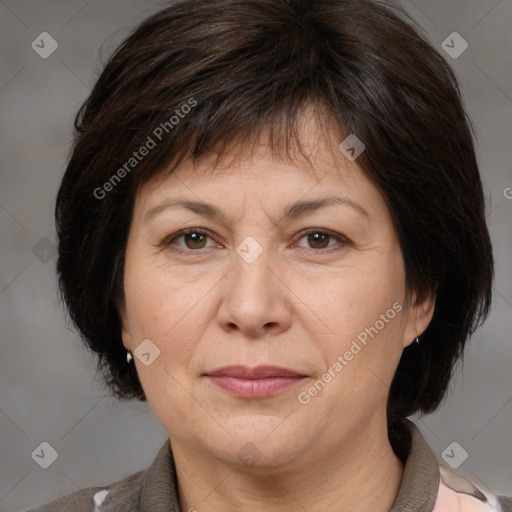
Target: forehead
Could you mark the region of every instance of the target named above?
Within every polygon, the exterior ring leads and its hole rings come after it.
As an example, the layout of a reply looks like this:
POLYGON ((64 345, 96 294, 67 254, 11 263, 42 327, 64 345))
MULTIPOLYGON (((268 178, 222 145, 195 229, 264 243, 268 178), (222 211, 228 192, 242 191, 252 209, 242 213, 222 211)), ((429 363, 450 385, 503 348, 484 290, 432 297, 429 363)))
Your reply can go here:
POLYGON ((297 116, 292 126, 264 126, 257 132, 249 136, 242 136, 229 140, 223 141, 215 147, 203 153, 196 159, 183 159, 177 166, 171 162, 150 178, 142 187, 144 194, 156 194, 165 182, 174 182, 179 188, 179 182, 185 180, 189 183, 208 183, 212 186, 219 181, 249 181, 252 175, 278 180, 293 177, 298 180, 321 182, 327 174, 335 174, 341 179, 349 173, 361 175, 361 169, 356 162, 349 161, 338 147, 345 135, 332 116, 320 107, 306 106, 297 116))

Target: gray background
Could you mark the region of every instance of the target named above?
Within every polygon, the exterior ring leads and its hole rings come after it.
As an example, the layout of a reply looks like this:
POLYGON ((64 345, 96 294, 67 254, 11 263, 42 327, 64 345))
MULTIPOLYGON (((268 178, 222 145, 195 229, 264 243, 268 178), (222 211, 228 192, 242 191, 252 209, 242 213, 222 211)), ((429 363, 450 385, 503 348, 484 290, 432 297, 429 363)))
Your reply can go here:
MULTIPOLYGON (((144 403, 117 402, 106 393, 96 372, 93 358, 83 348, 63 312, 56 295, 53 211, 54 199, 71 140, 72 117, 89 92, 99 70, 97 54, 102 44, 107 53, 125 33, 127 29, 161 7, 164 2, 7 0, 0 2, 0 45, 1 51, 0 92, 1 119, 0 216, 1 250, 0 275, 0 511, 18 511, 83 487, 108 483, 148 466, 167 434, 144 403), (45 440, 58 451, 58 459, 47 469, 40 468, 30 455, 45 440), (40 57, 30 45, 45 30, 57 40, 59 47, 47 60, 40 57)), ((449 398, 436 414, 418 420, 418 424, 438 457, 454 441, 460 444, 450 453, 456 459, 469 454, 459 470, 495 492, 512 494, 512 344, 509 339, 512 325, 512 274, 511 269, 512 231, 512 175, 511 168, 512 80, 511 0, 403 0, 404 5, 423 28, 436 48, 455 30, 469 43, 469 47, 457 60, 447 56, 460 79, 467 107, 478 132, 478 152, 487 198, 488 218, 497 264, 493 311, 485 326, 477 331, 467 352, 464 365, 456 374, 449 398)))

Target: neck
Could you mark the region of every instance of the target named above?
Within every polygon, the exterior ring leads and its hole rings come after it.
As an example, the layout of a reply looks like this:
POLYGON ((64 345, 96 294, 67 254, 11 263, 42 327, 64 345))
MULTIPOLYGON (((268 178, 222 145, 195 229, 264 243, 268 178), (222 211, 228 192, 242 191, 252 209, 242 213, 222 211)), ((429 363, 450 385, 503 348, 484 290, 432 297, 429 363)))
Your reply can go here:
POLYGON ((376 422, 351 433, 342 440, 342 444, 335 447, 320 444, 308 456, 293 463, 293 467, 279 468, 267 466, 256 471, 252 468, 241 468, 191 449, 187 446, 171 441, 176 466, 181 511, 196 511, 223 512, 229 511, 250 512, 261 510, 268 512, 290 512, 300 510, 311 512, 322 512, 341 509, 345 512, 387 512, 391 509, 399 490, 404 467, 394 453, 388 439, 386 426, 376 422))

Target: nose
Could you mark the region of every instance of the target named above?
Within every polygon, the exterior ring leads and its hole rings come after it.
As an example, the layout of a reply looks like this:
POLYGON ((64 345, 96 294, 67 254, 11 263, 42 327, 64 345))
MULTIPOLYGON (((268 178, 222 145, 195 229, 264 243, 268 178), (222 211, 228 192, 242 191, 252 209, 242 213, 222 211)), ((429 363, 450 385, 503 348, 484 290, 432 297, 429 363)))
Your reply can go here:
POLYGON ((290 296, 291 292, 280 275, 278 262, 272 261, 276 258, 268 257, 267 250, 263 252, 256 260, 249 263, 237 255, 231 270, 226 276, 222 293, 222 300, 218 312, 218 323, 225 332, 239 332, 251 338, 259 338, 270 334, 275 335, 282 333, 290 327, 292 318, 290 296))

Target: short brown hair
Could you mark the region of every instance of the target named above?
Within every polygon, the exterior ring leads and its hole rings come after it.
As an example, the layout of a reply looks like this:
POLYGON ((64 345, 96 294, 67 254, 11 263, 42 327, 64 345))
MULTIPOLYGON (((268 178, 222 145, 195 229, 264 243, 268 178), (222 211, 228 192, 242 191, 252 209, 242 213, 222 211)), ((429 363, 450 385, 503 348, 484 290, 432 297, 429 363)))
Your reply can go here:
POLYGON ((473 144, 471 125, 465 113, 454 73, 441 55, 426 41, 414 24, 394 3, 374 0, 182 0, 143 21, 111 57, 76 118, 74 147, 58 193, 56 208, 59 254, 57 268, 62 296, 85 343, 97 353, 108 384, 118 397, 145 399, 134 365, 126 365, 117 307, 122 291, 124 254, 135 196, 140 186, 171 162, 198 158, 236 138, 251 141, 266 128, 269 134, 269 146, 275 153, 285 152, 297 134, 297 118, 308 103, 327 110, 345 134, 354 133, 367 147, 357 161, 384 196, 397 230, 404 259, 408 290, 436 292, 435 314, 419 345, 413 344, 404 350, 390 390, 387 415, 392 418, 433 411, 444 397, 455 362, 462 354, 466 340, 489 311, 493 273, 492 249, 485 221, 483 192, 473 144), (133 153, 151 145, 155 143, 139 160, 133 153))

